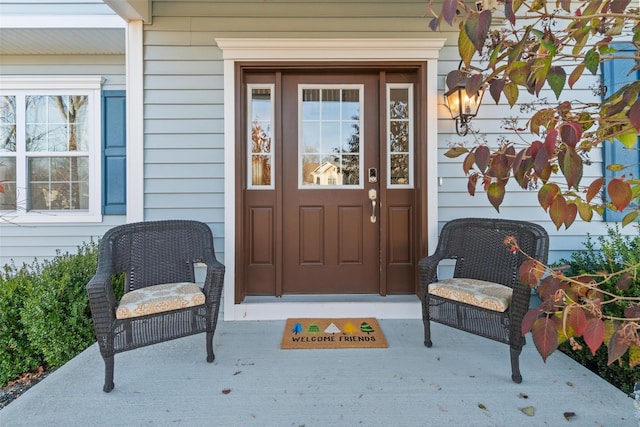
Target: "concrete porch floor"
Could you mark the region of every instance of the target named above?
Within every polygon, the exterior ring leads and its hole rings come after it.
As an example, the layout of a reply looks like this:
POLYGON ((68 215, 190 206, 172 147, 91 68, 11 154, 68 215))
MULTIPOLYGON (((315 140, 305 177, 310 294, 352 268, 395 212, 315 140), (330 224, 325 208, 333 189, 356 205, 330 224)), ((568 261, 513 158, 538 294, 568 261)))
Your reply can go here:
POLYGON ((0 426, 394 426, 637 426, 632 399, 558 351, 544 363, 530 341, 521 355, 522 385, 510 380, 509 349, 505 345, 436 324, 432 326, 433 348, 424 348, 422 322, 418 320, 380 320, 380 324, 390 346, 386 349, 306 350, 282 350, 279 346, 285 321, 259 321, 219 322, 214 341, 216 359, 213 364, 207 364, 203 334, 119 354, 115 357, 115 389, 108 394, 102 392, 104 365, 95 344, 0 411, 0 426), (526 415, 520 408, 534 407, 534 416, 526 415), (576 413, 569 421, 564 416, 565 411, 576 413))

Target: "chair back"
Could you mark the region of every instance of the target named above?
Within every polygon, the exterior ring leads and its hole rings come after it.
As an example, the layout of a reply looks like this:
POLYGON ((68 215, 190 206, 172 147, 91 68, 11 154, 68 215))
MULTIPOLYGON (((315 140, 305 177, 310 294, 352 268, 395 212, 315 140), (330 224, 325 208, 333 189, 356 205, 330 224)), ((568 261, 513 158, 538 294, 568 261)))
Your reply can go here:
POLYGON ((549 244, 549 238, 545 229, 539 225, 530 222, 500 219, 470 218, 464 218, 451 221, 445 224, 441 232, 437 250, 443 258, 456 259, 453 276, 457 278, 471 278, 499 283, 513 288, 519 280, 519 267, 526 259, 525 255, 517 251, 511 252, 505 242, 505 238, 513 236, 522 250, 530 256, 546 264, 549 244))
POLYGON ((102 266, 115 274, 125 273, 125 293, 137 289, 158 284, 180 282, 195 282, 194 264, 208 258, 204 254, 214 254, 213 237, 210 229, 205 223, 185 220, 167 220, 165 221, 152 221, 127 224, 112 228, 101 238, 98 265, 98 272, 102 266))

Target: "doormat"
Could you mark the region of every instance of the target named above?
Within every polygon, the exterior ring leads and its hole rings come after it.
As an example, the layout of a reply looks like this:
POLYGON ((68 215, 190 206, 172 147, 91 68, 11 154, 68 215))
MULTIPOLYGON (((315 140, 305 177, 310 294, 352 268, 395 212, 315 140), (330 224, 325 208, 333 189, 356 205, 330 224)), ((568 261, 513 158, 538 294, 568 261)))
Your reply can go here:
POLYGON ((289 318, 286 322, 281 345, 281 349, 329 349, 352 348, 387 348, 388 345, 376 318, 289 318))

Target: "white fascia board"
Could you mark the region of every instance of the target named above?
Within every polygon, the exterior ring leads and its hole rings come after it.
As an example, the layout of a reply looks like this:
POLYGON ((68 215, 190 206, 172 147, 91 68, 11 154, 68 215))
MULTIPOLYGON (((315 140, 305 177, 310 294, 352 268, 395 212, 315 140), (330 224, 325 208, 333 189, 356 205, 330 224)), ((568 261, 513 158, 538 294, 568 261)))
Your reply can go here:
POLYGON ((111 28, 116 29, 125 29, 126 23, 122 18, 116 15, 0 15, 0 28, 5 29, 107 29, 111 28))

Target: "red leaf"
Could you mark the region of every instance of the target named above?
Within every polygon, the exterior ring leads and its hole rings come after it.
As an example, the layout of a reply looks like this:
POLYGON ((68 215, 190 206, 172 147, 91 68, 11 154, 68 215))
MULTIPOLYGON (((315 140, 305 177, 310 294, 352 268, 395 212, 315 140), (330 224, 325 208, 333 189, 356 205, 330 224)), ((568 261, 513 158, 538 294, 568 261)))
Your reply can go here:
POLYGON ((562 141, 570 147, 574 148, 580 140, 582 133, 582 129, 579 123, 572 122, 564 123, 560 128, 560 133, 562 141))
POLYGON ((496 104, 498 104, 501 96, 501 94, 505 85, 505 80, 503 79, 496 79, 491 82, 489 86, 489 91, 496 104))
POLYGON ((468 175, 472 168, 474 163, 475 163, 475 154, 471 151, 465 158, 463 162, 463 170, 466 176, 467 175, 468 175))
POLYGON ((544 362, 546 362, 547 357, 558 347, 558 341, 557 326, 551 319, 544 317, 535 320, 532 327, 532 334, 534 343, 544 362))
POLYGON ((537 290, 540 297, 543 301, 547 300, 553 297, 560 286, 560 281, 556 277, 552 276, 547 276, 541 283, 537 290))
POLYGON ((586 316, 584 310, 580 307, 576 307, 571 310, 568 315, 567 322, 568 326, 570 326, 575 332, 579 336, 583 335, 586 325, 587 321, 586 316))
POLYGON ((475 196, 475 191, 478 178, 478 173, 474 173, 469 176, 467 187, 468 192, 471 196, 475 196))
POLYGON ((538 260, 528 259, 520 265, 519 270, 520 281, 524 284, 526 284, 533 287, 538 284, 544 272, 544 269, 540 267, 538 260))
POLYGON ((490 158, 490 151, 488 147, 484 145, 476 147, 475 156, 475 162, 478 167, 480 172, 485 172, 489 164, 490 158))
POLYGON ((577 215, 578 208, 576 204, 574 203, 568 203, 567 205, 567 209, 565 213, 564 222, 565 228, 569 228, 575 220, 577 215))
POLYGON ((618 279, 616 286, 619 290, 627 290, 633 282, 633 278, 631 274, 627 272, 621 275, 618 279))
POLYGON ((589 202, 597 195, 601 192, 604 182, 604 178, 602 177, 595 180, 590 184, 588 188, 586 197, 586 201, 589 202))
POLYGON ((559 193, 559 188, 556 184, 550 183, 551 184, 546 184, 542 186, 538 192, 538 199, 539 203, 544 210, 547 211, 559 193))
POLYGON ((618 328, 612 335, 609 341, 608 346, 608 360, 607 365, 610 365, 621 357, 625 354, 629 347, 628 341, 624 339, 622 332, 618 328))
POLYGON ((585 342, 588 346, 594 356, 599 347, 602 345, 604 338, 605 330, 604 323, 601 319, 597 318, 593 318, 588 320, 584 330, 583 337, 585 342))
POLYGON ((492 182, 489 186, 487 190, 487 195, 491 204, 499 213, 499 207, 504 199, 505 191, 505 187, 503 183, 492 182))
POLYGON ((640 98, 638 98, 629 110, 628 113, 631 125, 635 127, 637 129, 636 130, 640 131, 640 98))
POLYGON ((611 200, 612 204, 616 207, 617 211, 622 211, 628 206, 632 199, 632 191, 630 185, 626 182, 618 178, 613 178, 609 183, 607 187, 608 195, 611 200))
POLYGON ((561 169, 566 178, 567 184, 569 188, 574 187, 577 189, 583 175, 583 161, 581 157, 572 149, 568 149, 565 155, 561 164, 561 169))
POLYGON ((555 151, 557 141, 558 133, 557 129, 553 129, 547 133, 544 144, 545 147, 548 155, 548 157, 552 157, 555 151))
POLYGON ((467 35, 474 45, 478 53, 481 53, 490 28, 491 20, 491 12, 486 9, 477 14, 471 14, 464 25, 464 29, 467 35))
POLYGON ((543 174, 544 169, 546 168, 549 163, 549 157, 546 149, 542 149, 537 152, 537 153, 535 157, 535 162, 534 167, 536 172, 539 176, 543 174))
POLYGON ((567 205, 565 199, 562 195, 558 195, 554 200, 551 205, 549 209, 549 214, 552 221, 558 230, 563 225, 567 211, 567 205))
POLYGON ((444 0, 442 8, 442 15, 447 23, 451 25, 456 16, 457 8, 457 0, 444 0))
POLYGON ((521 329, 522 336, 526 335, 531 329, 535 321, 538 317, 542 311, 538 307, 529 309, 525 315, 522 320, 521 329))

